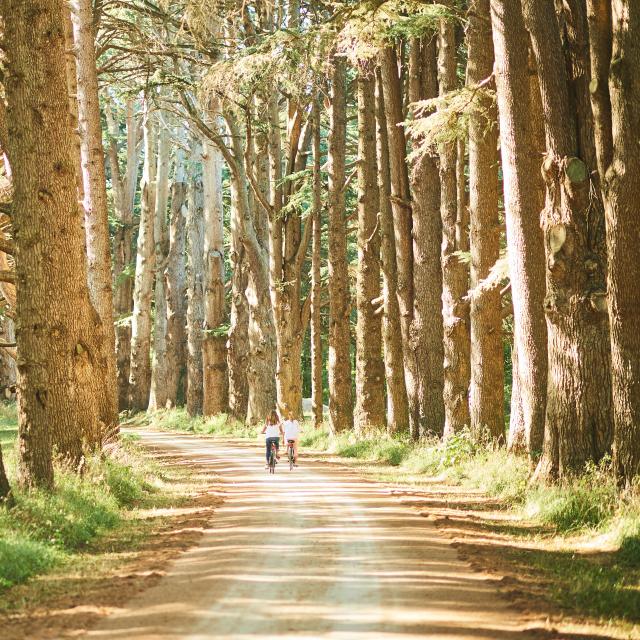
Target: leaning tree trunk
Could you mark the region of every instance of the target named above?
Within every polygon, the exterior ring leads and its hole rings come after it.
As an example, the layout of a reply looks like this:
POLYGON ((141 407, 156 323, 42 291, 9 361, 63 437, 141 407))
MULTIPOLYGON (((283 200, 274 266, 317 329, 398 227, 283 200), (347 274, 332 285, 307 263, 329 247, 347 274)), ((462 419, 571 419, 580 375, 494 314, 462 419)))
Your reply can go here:
POLYGON ((321 297, 322 293, 321 280, 322 206, 321 143, 321 137, 320 104, 316 97, 313 107, 313 212, 312 264, 311 305, 310 330, 311 334, 312 406, 314 428, 320 428, 323 422, 323 356, 322 352, 321 297))
POLYGON ((134 286, 131 343, 131 357, 129 387, 129 406, 134 411, 142 411, 148 408, 151 379, 151 347, 152 305, 155 263, 154 220, 155 216, 156 146, 156 135, 155 116, 147 100, 144 124, 144 143, 145 151, 144 166, 141 187, 141 208, 137 247, 136 265, 134 286))
POLYGON ((330 114, 330 128, 328 144, 329 202, 328 238, 329 242, 328 262, 329 270, 329 401, 330 427, 334 433, 353 428, 353 412, 351 387, 350 326, 350 306, 349 283, 347 264, 347 239, 344 190, 345 182, 346 132, 346 65, 344 60, 334 56, 332 63, 332 96, 330 114))
POLYGON ((547 364, 546 327, 542 310, 545 291, 545 284, 541 274, 544 263, 543 239, 538 222, 540 180, 536 165, 536 142, 532 125, 534 117, 528 74, 527 49, 521 44, 528 41, 519 0, 491 0, 492 33, 495 51, 495 69, 504 191, 507 248, 513 304, 514 329, 512 410, 510 420, 510 434, 523 433, 527 452, 535 458, 541 453, 546 399, 547 364))
POLYGON ((371 427, 382 427, 385 423, 384 380, 384 368, 382 358, 381 318, 376 307, 380 296, 380 235, 378 219, 379 205, 379 192, 377 186, 376 130, 375 107, 375 78, 365 76, 366 72, 360 69, 357 80, 358 122, 359 145, 358 150, 358 230, 357 234, 358 260, 356 287, 357 322, 356 327, 356 392, 355 427, 360 433, 371 427))
POLYGON ((390 199, 393 213, 397 274, 396 290, 398 301, 403 352, 405 382, 408 400, 410 433, 416 439, 420 434, 420 382, 417 367, 417 358, 411 342, 411 328, 413 317, 414 291, 413 280, 413 252, 411 199, 406 158, 406 140, 404 128, 401 123, 405 121, 401 80, 398 74, 398 58, 394 47, 387 46, 382 50, 381 71, 389 156, 391 195, 390 199))
POLYGON ((221 329, 225 319, 224 224, 222 193, 222 160, 219 150, 212 143, 204 143, 203 159, 204 219, 205 228, 204 245, 204 299, 205 311, 203 345, 203 415, 208 416, 228 412, 227 341, 227 333, 221 329))
MULTIPOLYGON (((545 242, 547 291, 545 309, 548 331, 548 355, 549 367, 545 438, 542 458, 537 470, 537 477, 543 480, 561 478, 581 470, 588 460, 598 460, 609 451, 612 437, 612 418, 610 368, 610 349, 606 303, 606 256, 603 213, 597 187, 592 188, 590 175, 595 162, 590 106, 586 97, 587 87, 568 75, 566 66, 557 62, 565 58, 553 1, 527 0, 523 4, 539 72, 548 150, 542 168, 547 189, 546 202, 541 218, 545 242)), ((582 57, 571 65, 572 70, 583 68, 585 50, 576 54, 582 57)), ((581 28, 579 13, 574 16, 573 28, 581 28)), ((575 56, 577 50, 571 47, 570 54, 575 56)))
POLYGON ((637 133, 640 128, 640 84, 637 73, 640 62, 640 6, 627 0, 616 0, 612 3, 590 0, 590 31, 592 74, 592 103, 596 120, 596 138, 601 181, 605 198, 608 260, 608 281, 607 294, 611 332, 612 387, 615 424, 614 447, 614 468, 621 485, 629 487, 640 472, 640 317, 638 313, 637 284, 640 280, 640 263, 638 259, 640 220, 638 201, 640 194, 640 159, 637 146, 637 133))
MULTIPOLYGON (((442 240, 442 222, 440 214, 440 180, 437 159, 429 154, 425 154, 415 161, 410 175, 413 213, 414 295, 413 320, 411 330, 411 345, 415 349, 419 374, 421 413, 424 429, 435 434, 442 435, 444 428, 444 406, 443 397, 444 375, 444 343, 442 309, 442 268, 440 255, 442 240)), ((437 97, 438 89, 436 54, 436 36, 422 39, 413 39, 411 44, 409 78, 409 98, 412 103, 437 97)))
POLYGON ((52 448, 75 464, 81 460, 85 444, 95 445, 103 431, 101 420, 101 399, 107 368, 104 358, 104 330, 89 297, 82 213, 78 204, 72 133, 69 120, 59 115, 68 113, 64 34, 66 5, 60 0, 3 0, 0 4, 0 14, 3 19, 3 48, 5 52, 5 85, 9 127, 7 149, 11 164, 14 189, 13 212, 17 288, 16 329, 18 360, 19 475, 22 485, 51 487, 53 483, 52 448))
POLYGON ((389 151, 383 87, 381 74, 378 68, 376 75, 377 154, 378 166, 378 186, 380 197, 381 264, 383 279, 383 295, 384 313, 382 329, 387 397, 387 429, 390 434, 400 431, 409 431, 409 410, 404 373, 403 349, 397 289, 397 267, 393 213, 391 205, 391 178, 389 166, 389 151))
MULTIPOLYGON (((202 180, 200 176, 193 176, 189 188, 189 197, 187 221, 187 296, 188 300, 187 313, 187 389, 186 406, 190 416, 202 415, 203 405, 203 371, 202 348, 204 313, 204 289, 203 284, 204 262, 204 201, 202 180)), ((193 152, 192 157, 194 166, 197 153, 193 152)), ((200 150, 200 145, 196 142, 194 149, 200 150)))
POLYGON ((186 373, 186 284, 186 264, 185 260, 186 244, 186 221, 185 217, 187 192, 187 183, 185 174, 183 150, 178 150, 176 154, 174 176, 171 188, 171 206, 169 230, 169 249, 167 257, 166 278, 167 321, 166 344, 166 387, 167 407, 171 408, 177 406, 182 395, 181 391, 186 373))
MULTIPOLYGON (((498 261, 500 252, 500 225, 498 203, 499 186, 498 179, 498 147, 497 112, 492 98, 480 88, 469 124, 469 196, 471 251, 471 286, 474 290, 490 273, 491 267, 498 261)), ((503 441, 505 436, 504 411, 504 360, 502 336, 502 307, 499 287, 494 287, 485 292, 471 296, 470 322, 471 336, 470 427, 477 438, 485 429, 494 440, 503 441)), ((474 0, 469 7, 469 21, 467 29, 468 60, 467 67, 467 83, 471 88, 486 81, 492 75, 494 59, 490 18, 490 0, 474 0)))
POLYGON ((169 247, 169 241, 167 223, 167 216, 169 189, 170 151, 169 133, 164 122, 158 136, 158 148, 154 224, 155 266, 154 303, 153 348, 151 383, 149 405, 149 410, 164 409, 167 403, 167 306, 165 272, 169 247))
POLYGON ((81 153, 84 199, 86 242, 88 265, 88 284, 92 302, 101 319, 105 332, 104 359, 107 364, 107 373, 103 394, 103 410, 102 419, 105 424, 105 436, 117 429, 118 421, 118 408, 116 374, 115 341, 111 259, 105 168, 105 156, 103 146, 96 63, 94 21, 91 0, 74 0, 71 4, 71 13, 74 27, 79 127, 81 138, 81 153))
MULTIPOLYGON (((470 421, 468 392, 470 379, 468 315, 467 306, 464 299, 468 290, 468 270, 457 254, 463 249, 458 233, 458 207, 456 165, 457 151, 455 142, 444 142, 440 152, 441 206, 443 237, 441 257, 443 276, 444 377, 445 438, 468 426, 470 421)), ((441 96, 457 88, 455 48, 455 26, 448 20, 442 20, 440 26, 438 69, 441 96)))

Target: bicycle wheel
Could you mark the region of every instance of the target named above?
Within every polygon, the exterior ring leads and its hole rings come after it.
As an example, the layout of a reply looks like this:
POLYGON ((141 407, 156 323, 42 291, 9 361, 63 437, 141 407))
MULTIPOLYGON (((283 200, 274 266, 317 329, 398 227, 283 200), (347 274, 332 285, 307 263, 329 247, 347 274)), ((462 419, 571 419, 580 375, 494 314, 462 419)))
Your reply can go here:
POLYGON ((270 474, 275 474, 276 457, 275 453, 272 449, 270 456, 269 463, 269 470, 270 474))
POLYGON ((289 446, 288 449, 288 455, 290 466, 290 470, 293 470, 294 466, 294 453, 293 446, 289 446))

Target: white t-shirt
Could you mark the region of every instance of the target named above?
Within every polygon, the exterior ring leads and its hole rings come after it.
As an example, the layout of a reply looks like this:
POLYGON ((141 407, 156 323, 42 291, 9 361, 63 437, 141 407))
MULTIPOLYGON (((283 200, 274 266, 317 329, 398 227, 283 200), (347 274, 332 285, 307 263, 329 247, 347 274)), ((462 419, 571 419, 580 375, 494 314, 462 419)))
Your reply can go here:
POLYGON ((267 424, 266 426, 265 439, 271 438, 275 438, 280 437, 280 427, 279 422, 275 424, 267 424))
POLYGON ((287 420, 283 423, 284 431, 284 435, 285 441, 298 439, 300 430, 300 426, 298 421, 294 419, 295 420, 287 420))

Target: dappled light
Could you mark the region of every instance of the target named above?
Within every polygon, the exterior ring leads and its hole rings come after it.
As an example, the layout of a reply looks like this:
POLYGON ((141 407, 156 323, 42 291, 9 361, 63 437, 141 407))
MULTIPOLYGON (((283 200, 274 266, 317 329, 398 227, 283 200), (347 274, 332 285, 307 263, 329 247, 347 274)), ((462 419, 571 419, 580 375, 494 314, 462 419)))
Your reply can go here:
POLYGON ((143 441, 170 448, 180 455, 210 466, 221 476, 224 500, 198 546, 179 559, 163 581, 128 604, 88 635, 93 638, 267 638, 275 637, 388 638, 513 638, 521 627, 495 597, 495 587, 487 577, 473 572, 431 523, 407 510, 386 488, 362 481, 351 473, 325 469, 321 461, 306 462, 291 472, 280 464, 272 477, 264 470, 257 448, 217 443, 184 436, 141 433, 143 441))

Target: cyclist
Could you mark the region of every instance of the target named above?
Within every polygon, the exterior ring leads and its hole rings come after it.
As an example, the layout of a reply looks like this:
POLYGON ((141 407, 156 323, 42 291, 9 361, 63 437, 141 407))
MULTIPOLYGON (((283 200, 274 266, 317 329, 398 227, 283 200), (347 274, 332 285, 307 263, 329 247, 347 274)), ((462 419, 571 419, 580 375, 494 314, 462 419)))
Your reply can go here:
POLYGON ((293 441, 294 457, 294 463, 297 467, 298 457, 298 448, 300 433, 300 425, 294 413, 291 409, 285 409, 285 420, 283 424, 284 438, 285 443, 288 445, 289 441, 293 441))
POLYGON ((266 468, 268 468, 271 448, 272 444, 276 445, 276 452, 279 448, 280 436, 283 435, 282 426, 278 415, 276 411, 272 410, 267 418, 261 433, 266 435, 266 468))

